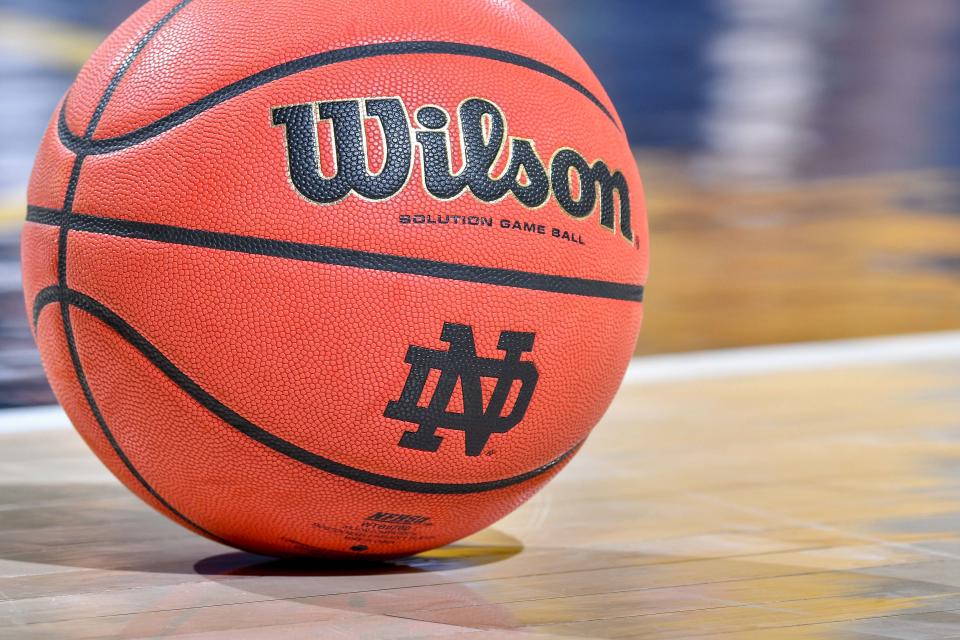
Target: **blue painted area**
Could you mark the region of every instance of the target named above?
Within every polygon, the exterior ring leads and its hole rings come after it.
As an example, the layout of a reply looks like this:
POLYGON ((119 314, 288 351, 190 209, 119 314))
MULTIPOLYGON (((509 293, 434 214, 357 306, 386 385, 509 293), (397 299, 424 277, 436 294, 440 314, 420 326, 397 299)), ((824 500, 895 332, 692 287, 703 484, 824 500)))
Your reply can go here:
POLYGON ((704 58, 704 48, 720 27, 721 19, 710 0, 661 1, 607 0, 590 4, 577 0, 531 0, 529 4, 547 18, 582 54, 604 85, 618 109, 632 144, 649 147, 696 148, 702 144, 702 134, 696 122, 707 107, 705 88, 709 83, 710 70, 704 58))
POLYGON ((38 18, 47 18, 101 30, 108 33, 145 3, 134 0, 0 0, 0 10, 14 11, 22 15, 38 18))
POLYGON ((47 68, 28 61, 7 61, 0 64, 0 81, 2 88, 0 95, 0 138, 3 142, 0 152, 0 193, 8 193, 25 185, 29 176, 36 148, 51 116, 53 108, 72 81, 73 73, 47 68))
MULTIPOLYGON (((960 25, 956 25, 953 35, 951 51, 955 53, 944 60, 946 67, 944 75, 947 80, 944 84, 942 100, 936 101, 933 111, 934 121, 931 128, 942 135, 934 135, 935 143, 932 164, 936 166, 960 166, 960 25)), ((960 215, 960 206, 954 209, 954 215, 960 215)))
MULTIPOLYGON (((759 27, 775 26, 774 35, 793 47, 795 38, 821 56, 809 80, 817 91, 812 111, 805 120, 785 124, 806 129, 798 133, 818 142, 797 166, 796 177, 960 164, 960 5, 954 0, 926 0, 922 3, 905 3, 901 0, 810 0, 801 20, 777 14, 777 3, 745 3, 726 0, 546 0, 529 0, 529 4, 556 26, 584 56, 604 84, 618 108, 632 143, 643 148, 661 148, 693 153, 711 147, 707 133, 718 120, 719 95, 730 80, 754 63, 758 68, 753 86, 730 85, 740 92, 762 91, 777 79, 764 76, 764 62, 781 54, 755 46, 749 36, 759 27), (900 61, 892 74, 910 76, 914 65, 918 76, 931 73, 930 66, 943 65, 942 78, 932 78, 916 98, 916 110, 927 118, 914 122, 891 101, 898 89, 892 78, 869 66, 871 60, 900 61), (918 128, 903 135, 930 138, 925 148, 897 151, 895 136, 884 149, 858 155, 855 148, 867 149, 878 141, 871 128, 889 126, 918 128), (730 37, 743 39, 745 49, 740 69, 711 58, 712 48, 730 37), (859 101, 874 93, 881 97, 861 119, 859 101), (905 15, 918 16, 912 29, 901 29, 905 15), (750 5, 768 8, 760 12, 742 10, 750 5), (886 94, 892 98, 888 106, 881 101, 886 94)), ((17 131, 2 132, 13 145, 28 144, 46 124, 46 113, 70 80, 60 69, 38 67, 22 60, 0 60, 0 112, 17 114, 17 131), (10 95, 31 105, 13 108, 1 105, 10 95)), ((142 4, 139 0, 0 0, 0 10, 76 24, 106 33, 142 4)), ((21 179, 24 171, 13 168, 10 179, 21 179)), ((745 111, 758 108, 744 95, 745 111)), ((760 111, 757 120, 779 115, 760 111)))

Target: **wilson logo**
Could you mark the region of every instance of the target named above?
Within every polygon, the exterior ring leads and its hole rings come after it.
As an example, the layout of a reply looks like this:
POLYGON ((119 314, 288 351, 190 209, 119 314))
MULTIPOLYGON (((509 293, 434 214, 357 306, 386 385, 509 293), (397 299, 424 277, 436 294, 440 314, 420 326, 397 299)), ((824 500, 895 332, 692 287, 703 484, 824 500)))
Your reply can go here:
POLYGON ((565 212, 575 219, 589 219, 599 207, 599 224, 633 242, 629 187, 622 172, 612 170, 602 159, 591 163, 575 150, 561 147, 547 163, 538 153, 533 141, 507 135, 507 120, 500 108, 490 101, 471 97, 458 108, 459 142, 463 158, 460 169, 453 168, 449 114, 440 107, 428 105, 416 110, 414 127, 404 104, 399 98, 371 98, 313 103, 273 108, 272 123, 285 128, 289 175, 296 190, 306 199, 319 204, 333 204, 352 194, 375 202, 394 198, 410 180, 417 155, 420 160, 425 191, 438 200, 452 200, 468 190, 481 202, 492 203, 511 196, 528 208, 542 207, 552 196, 565 212), (367 121, 375 121, 383 137, 383 151, 375 172, 371 169, 371 155, 367 137, 367 121), (318 132, 319 121, 329 121, 332 140, 321 145, 318 132), (324 173, 321 152, 330 148, 332 170, 324 173), (493 176, 495 167, 506 166, 499 176, 493 176))

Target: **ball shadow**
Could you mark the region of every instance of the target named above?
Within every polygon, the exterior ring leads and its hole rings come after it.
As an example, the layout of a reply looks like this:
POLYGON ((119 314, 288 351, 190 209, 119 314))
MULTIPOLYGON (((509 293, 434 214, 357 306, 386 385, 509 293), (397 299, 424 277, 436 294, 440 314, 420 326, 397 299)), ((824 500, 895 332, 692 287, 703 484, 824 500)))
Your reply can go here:
POLYGON ((272 558, 239 551, 211 556, 196 563, 193 569, 198 574, 211 578, 235 576, 254 577, 335 577, 392 575, 448 571, 480 566, 505 560, 521 552, 524 547, 519 540, 495 529, 488 529, 463 540, 444 547, 412 556, 385 561, 342 561, 311 558, 272 558))
POLYGON ((144 504, 119 484, 65 484, 31 485, 0 485, 0 506, 5 512, 0 521, 0 558, 24 563, 115 571, 167 574, 198 574, 209 578, 235 576, 258 577, 300 576, 327 577, 368 576, 452 570, 502 561, 520 552, 524 546, 514 538, 492 530, 444 548, 419 555, 386 562, 336 562, 311 559, 279 559, 236 551, 202 538, 170 521, 144 504))

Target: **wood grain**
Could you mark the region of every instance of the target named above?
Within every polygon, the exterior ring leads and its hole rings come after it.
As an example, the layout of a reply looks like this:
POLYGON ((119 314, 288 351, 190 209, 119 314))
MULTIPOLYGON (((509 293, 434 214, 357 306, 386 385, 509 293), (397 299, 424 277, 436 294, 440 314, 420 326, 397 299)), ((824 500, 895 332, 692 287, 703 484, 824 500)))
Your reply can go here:
POLYGON ((955 638, 960 632, 960 485, 957 481, 960 456, 960 365, 947 361, 627 386, 581 455, 547 490, 494 528, 451 547, 388 565, 350 566, 277 561, 232 551, 187 533, 145 507, 110 478, 71 431, 0 436, 0 639, 158 638, 758 638, 955 638))

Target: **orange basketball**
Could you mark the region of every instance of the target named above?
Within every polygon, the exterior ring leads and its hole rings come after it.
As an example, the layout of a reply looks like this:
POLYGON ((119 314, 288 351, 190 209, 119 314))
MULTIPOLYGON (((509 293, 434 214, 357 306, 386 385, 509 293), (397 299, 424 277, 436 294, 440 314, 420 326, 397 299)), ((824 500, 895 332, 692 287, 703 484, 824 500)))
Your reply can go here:
POLYGON ((586 64, 559 34, 519 0, 181 0, 153 0, 113 33, 91 58, 57 110, 40 148, 31 184, 23 250, 26 301, 51 385, 82 437, 117 477, 151 506, 197 533, 239 548, 265 554, 381 558, 409 554, 446 544, 492 524, 534 494, 575 455, 617 391, 639 332, 648 260, 646 216, 640 178, 615 108, 586 64))

